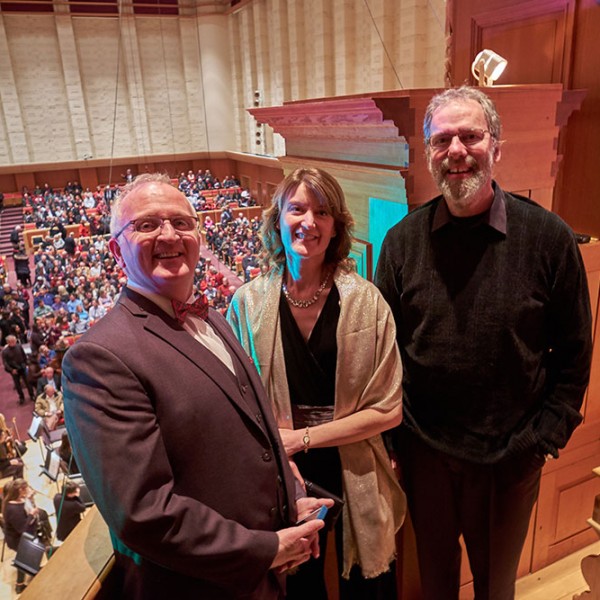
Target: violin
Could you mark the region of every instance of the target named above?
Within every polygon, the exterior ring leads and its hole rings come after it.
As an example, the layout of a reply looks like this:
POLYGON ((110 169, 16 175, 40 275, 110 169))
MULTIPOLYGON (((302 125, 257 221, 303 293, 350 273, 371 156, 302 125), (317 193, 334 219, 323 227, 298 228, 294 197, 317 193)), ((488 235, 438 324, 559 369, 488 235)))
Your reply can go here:
POLYGON ((4 430, 5 437, 4 442, 6 450, 6 455, 8 459, 20 458, 24 452, 23 449, 24 444, 19 440, 19 434, 16 422, 16 417, 13 417, 12 421, 13 425, 12 424, 13 433, 8 429, 4 430))
POLYGON ((13 440, 11 435, 8 430, 4 430, 4 443, 6 450, 6 458, 11 459, 16 458, 17 454, 13 440))

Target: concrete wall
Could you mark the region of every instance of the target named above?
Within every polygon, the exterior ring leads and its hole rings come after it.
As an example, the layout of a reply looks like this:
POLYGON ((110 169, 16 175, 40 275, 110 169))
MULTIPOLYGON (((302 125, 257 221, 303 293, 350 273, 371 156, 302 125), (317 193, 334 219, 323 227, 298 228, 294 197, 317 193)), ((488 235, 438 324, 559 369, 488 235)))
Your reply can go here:
POLYGON ((202 3, 182 8, 183 17, 134 16, 125 12, 118 17, 73 16, 62 4, 56 4, 53 13, 35 15, 0 12, 0 166, 127 157, 234 150, 253 153, 284 155, 284 142, 264 125, 257 145, 256 122, 244 109, 253 106, 257 90, 263 107, 292 100, 415 87, 443 86, 445 0, 370 0, 368 8, 362 0, 254 0, 224 13, 203 14, 202 3))

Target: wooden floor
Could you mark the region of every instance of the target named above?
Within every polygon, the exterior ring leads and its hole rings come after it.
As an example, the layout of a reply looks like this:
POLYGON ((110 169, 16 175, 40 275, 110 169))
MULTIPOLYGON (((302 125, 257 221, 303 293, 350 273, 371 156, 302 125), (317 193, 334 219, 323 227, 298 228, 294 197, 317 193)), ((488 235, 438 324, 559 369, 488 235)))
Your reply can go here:
POLYGON ((572 600, 574 594, 589 590, 587 585, 581 573, 580 564, 583 558, 591 554, 600 554, 600 541, 599 541, 533 574, 520 579, 517 583, 516 600, 572 600))
MULTIPOLYGON (((590 554, 600 554, 600 541, 599 541, 532 575, 526 576, 517 582, 516 600, 572 600, 573 595, 589 589, 581 573, 580 566, 581 559, 590 554)), ((39 445, 29 440, 28 445, 29 449, 24 458, 27 467, 26 476, 33 488, 37 490, 36 499, 37 504, 48 512, 53 526, 55 525, 54 510, 52 503, 52 498, 57 492, 57 486, 47 478, 40 474, 40 465, 43 461, 39 445)), ((18 597, 14 590, 16 578, 16 571, 11 563, 15 553, 6 547, 4 560, 0 565, 0 600, 12 600, 18 597)))

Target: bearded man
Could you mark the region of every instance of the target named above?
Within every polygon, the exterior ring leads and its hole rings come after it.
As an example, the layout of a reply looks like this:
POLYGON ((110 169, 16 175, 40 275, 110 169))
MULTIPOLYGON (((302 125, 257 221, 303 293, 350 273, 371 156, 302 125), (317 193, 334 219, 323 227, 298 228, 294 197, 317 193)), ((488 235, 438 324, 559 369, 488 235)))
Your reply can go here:
POLYGON ((516 573, 532 510, 538 495, 542 467, 549 456, 556 458, 582 419, 579 411, 589 376, 591 353, 591 318, 585 271, 573 232, 560 218, 529 199, 502 190, 492 177, 493 166, 501 157, 501 122, 493 102, 480 90, 465 86, 436 95, 425 111, 424 134, 429 170, 442 194, 409 214, 389 231, 383 243, 375 280, 394 313, 404 370, 403 393, 404 419, 394 438, 416 536, 423 595, 426 600, 458 599, 461 553, 458 536, 463 535, 473 576, 476 598, 500 600, 513 599, 516 573))

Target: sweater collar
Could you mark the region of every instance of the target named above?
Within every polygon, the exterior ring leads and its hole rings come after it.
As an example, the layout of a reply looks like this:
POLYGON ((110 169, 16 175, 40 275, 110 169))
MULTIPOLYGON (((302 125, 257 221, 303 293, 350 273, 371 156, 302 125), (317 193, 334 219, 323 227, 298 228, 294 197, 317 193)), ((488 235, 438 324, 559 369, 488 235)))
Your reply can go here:
MULTIPOLYGON (((485 224, 505 235, 507 231, 507 224, 506 207, 503 193, 500 187, 494 181, 492 185, 494 190, 494 199, 489 209, 480 215, 472 218, 475 224, 485 224)), ((440 196, 439 201, 435 207, 431 229, 432 233, 444 227, 457 219, 452 216, 444 199, 440 196)))

